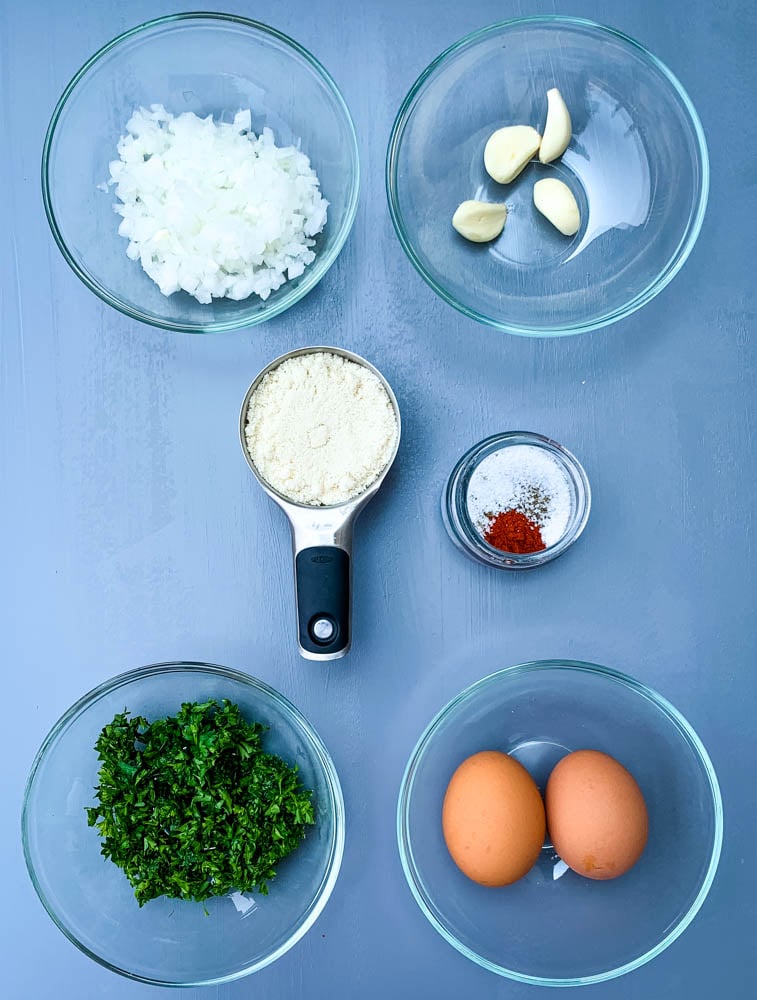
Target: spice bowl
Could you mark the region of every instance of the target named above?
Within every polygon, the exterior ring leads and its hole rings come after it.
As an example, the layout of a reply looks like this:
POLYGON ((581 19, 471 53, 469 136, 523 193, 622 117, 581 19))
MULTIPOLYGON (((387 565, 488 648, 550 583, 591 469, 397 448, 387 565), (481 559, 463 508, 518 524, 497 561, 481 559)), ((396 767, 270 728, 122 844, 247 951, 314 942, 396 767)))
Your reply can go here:
POLYGON ((22 818, 22 835, 26 864, 35 889, 50 917, 69 940, 96 962, 132 980, 161 986, 184 987, 218 984, 246 976, 277 960, 308 931, 326 904, 336 882, 344 848, 345 822, 343 797, 334 764, 317 733, 295 707, 273 688, 245 673, 205 663, 163 663, 127 672, 103 683, 76 702, 51 729, 34 760, 26 787, 22 818), (298 847, 278 864, 267 895, 235 892, 198 902, 159 896, 140 907, 123 871, 101 853, 101 835, 88 825, 86 807, 94 806, 99 764, 94 745, 103 726, 124 709, 153 721, 176 713, 184 702, 205 702, 227 699, 238 705, 245 720, 266 726, 262 749, 297 767, 303 786, 311 790, 316 821, 298 847))
POLYGON ((443 492, 441 506, 443 522, 452 541, 466 555, 489 566, 514 570, 535 568, 560 556, 580 537, 588 520, 591 504, 591 490, 585 470, 572 453, 550 438, 532 432, 512 431, 490 436, 469 449, 454 467, 443 492), (507 550, 508 542, 516 551, 507 550))

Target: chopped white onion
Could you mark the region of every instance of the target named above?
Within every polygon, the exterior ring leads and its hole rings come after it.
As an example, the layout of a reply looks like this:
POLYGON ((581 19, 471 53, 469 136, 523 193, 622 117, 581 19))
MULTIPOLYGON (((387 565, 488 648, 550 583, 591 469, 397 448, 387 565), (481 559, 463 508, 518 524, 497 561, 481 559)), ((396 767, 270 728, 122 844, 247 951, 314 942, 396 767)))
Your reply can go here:
POLYGON ((140 263, 166 297, 182 289, 204 304, 220 296, 240 301, 254 294, 264 300, 287 280, 299 277, 315 258, 315 236, 325 228, 328 203, 321 197, 319 180, 306 155, 294 147, 276 147, 272 131, 266 127, 258 137, 251 130, 251 110, 238 111, 232 124, 215 122, 212 116, 202 119, 190 112, 175 116, 160 105, 136 109, 118 143, 119 159, 110 164, 110 179, 120 203, 113 206, 122 219, 117 232, 128 240, 127 257, 140 263))

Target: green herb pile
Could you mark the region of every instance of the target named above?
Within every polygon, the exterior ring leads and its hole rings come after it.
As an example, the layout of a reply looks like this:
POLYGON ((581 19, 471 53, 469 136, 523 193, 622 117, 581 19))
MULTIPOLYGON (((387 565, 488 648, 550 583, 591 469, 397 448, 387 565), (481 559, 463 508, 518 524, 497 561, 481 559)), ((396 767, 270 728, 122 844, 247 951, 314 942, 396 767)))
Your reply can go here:
POLYGON ((315 821, 310 792, 301 786, 296 768, 262 749, 263 725, 245 722, 238 706, 225 699, 222 703, 213 700, 203 703, 184 703, 178 715, 150 722, 142 717, 119 713, 99 734, 95 749, 101 762, 95 793, 98 805, 87 809, 89 826, 97 827, 103 839, 101 853, 122 868, 133 887, 140 906, 158 896, 200 901, 235 890, 267 892, 267 882, 275 876, 277 863, 297 847, 305 835, 305 826, 315 821))

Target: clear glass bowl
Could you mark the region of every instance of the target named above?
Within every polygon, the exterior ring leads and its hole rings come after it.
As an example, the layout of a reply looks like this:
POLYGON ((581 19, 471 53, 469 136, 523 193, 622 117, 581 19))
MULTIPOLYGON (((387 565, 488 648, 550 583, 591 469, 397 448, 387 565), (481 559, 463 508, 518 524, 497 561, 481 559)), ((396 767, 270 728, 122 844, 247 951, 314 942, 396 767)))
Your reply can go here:
POLYGON ((699 738, 679 712, 655 691, 620 673, 588 663, 555 660, 528 663, 494 673, 461 692, 433 719, 412 753, 400 789, 397 819, 399 850, 406 878, 419 906, 436 930, 462 954, 486 969, 518 981, 547 986, 572 986, 605 981, 633 970, 658 955, 686 929, 705 900, 717 868, 723 837, 722 803, 714 769, 699 738), (591 881, 566 870, 548 842, 531 872, 518 883, 499 889, 485 888, 470 881, 454 866, 443 840, 441 818, 443 796, 453 772, 465 757, 484 749, 502 750, 522 761, 543 791, 552 766, 567 752, 582 748, 598 749, 615 757, 631 771, 644 793, 650 820, 649 841, 641 858, 627 874, 610 882, 591 881))
POLYGON ((587 523, 591 506, 591 494, 589 482, 582 465, 574 455, 556 442, 542 435, 517 431, 497 434, 483 440, 464 454, 453 469, 442 495, 442 518, 448 534, 453 543, 467 555, 482 563, 498 568, 517 570, 535 568, 560 556, 580 537, 587 523), (558 541, 544 549, 533 553, 515 553, 503 552, 485 541, 471 519, 467 499, 469 483, 477 468, 492 454, 504 448, 524 445, 541 448, 555 459, 563 470, 570 490, 571 508, 567 526, 558 541))
POLYGON ((252 326, 285 311, 315 286, 336 259, 352 227, 358 202, 359 168, 357 142, 350 114, 333 79, 313 56, 290 38, 260 23, 231 15, 201 13, 170 15, 129 30, 106 45, 83 66, 68 85, 56 107, 44 142, 42 182, 46 213, 55 239, 67 262, 87 286, 109 304, 134 319, 169 330, 199 333, 217 332, 252 326), (300 144, 320 178, 323 195, 329 202, 327 226, 316 242, 317 257, 300 278, 285 283, 263 303, 256 295, 239 302, 220 298, 205 306, 183 291, 165 298, 139 264, 126 257, 127 240, 117 234, 120 218, 113 210, 115 195, 98 187, 109 179, 108 163, 117 157, 116 145, 134 109, 160 102, 173 114, 189 111, 230 121, 239 108, 251 108, 253 131, 272 128, 278 145, 300 144))
POLYGON ((633 313, 663 289, 685 262, 699 234, 707 201, 710 171, 704 134, 692 102, 668 68, 636 42, 618 32, 579 18, 543 16, 498 23, 459 40, 431 63, 414 84, 399 111, 389 143, 386 175, 390 212, 402 246, 421 275, 442 298, 468 316, 509 333, 540 336, 575 334, 604 326, 633 313), (490 133, 507 124, 530 124, 542 130, 546 114, 546 90, 558 86, 572 115, 573 139, 563 157, 551 165, 530 164, 511 185, 496 184, 483 169, 483 149, 490 133), (583 222, 575 238, 562 237, 533 207, 533 183, 548 175, 563 179, 576 194, 583 222), (450 217, 464 199, 507 202, 509 213, 503 234, 491 244, 471 245, 453 230, 450 217))
POLYGON ((44 907, 62 932, 90 958, 131 979, 166 986, 189 986, 221 983, 253 973, 279 958, 305 934, 324 907, 336 881, 343 853, 345 822, 341 788, 330 755, 309 723, 284 697, 258 679, 223 667, 197 663, 164 663, 119 675, 86 694, 56 723, 37 754, 26 787, 22 820, 23 843, 28 871, 44 907), (268 895, 211 898, 204 904, 160 897, 140 908, 124 875, 110 860, 101 857, 99 833, 88 826, 84 807, 92 805, 99 763, 93 746, 103 725, 124 708, 151 719, 176 713, 183 701, 202 701, 227 698, 239 704, 246 718, 271 727, 264 739, 265 749, 298 766, 303 784, 312 790, 317 821, 296 851, 282 861, 268 895))

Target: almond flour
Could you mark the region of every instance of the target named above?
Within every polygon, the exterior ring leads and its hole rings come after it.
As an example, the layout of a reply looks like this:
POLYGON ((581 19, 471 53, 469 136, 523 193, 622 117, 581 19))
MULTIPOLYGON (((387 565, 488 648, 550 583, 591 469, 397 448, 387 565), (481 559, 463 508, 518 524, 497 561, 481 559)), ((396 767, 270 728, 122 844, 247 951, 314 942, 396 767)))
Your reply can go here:
POLYGON ((325 506, 341 504, 362 494, 382 473, 392 456, 397 438, 397 422, 393 406, 381 381, 366 367, 333 352, 322 351, 302 354, 288 359, 266 374, 251 397, 246 418, 245 435, 248 452, 259 475, 276 491, 294 502, 310 506, 325 506))

